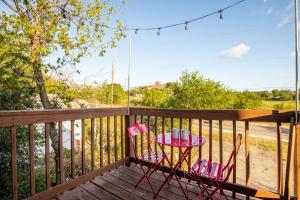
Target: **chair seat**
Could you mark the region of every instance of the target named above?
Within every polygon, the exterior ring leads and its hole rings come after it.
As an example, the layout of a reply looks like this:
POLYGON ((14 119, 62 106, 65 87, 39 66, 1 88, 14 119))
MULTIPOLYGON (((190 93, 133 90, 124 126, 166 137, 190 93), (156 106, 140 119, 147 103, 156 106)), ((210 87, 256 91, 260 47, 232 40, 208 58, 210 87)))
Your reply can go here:
POLYGON ((213 179, 220 181, 223 180, 224 176, 223 177, 224 173, 225 166, 221 163, 213 162, 205 159, 201 160, 199 158, 193 165, 190 171, 190 173, 191 173, 203 176, 208 178, 213 179))
MULTIPOLYGON (((154 151, 150 151, 152 152, 146 153, 144 154, 139 156, 138 159, 145 160, 143 161, 155 162, 159 162, 165 158, 165 157, 162 152, 154 151)), ((166 152, 164 153, 168 155, 169 153, 170 152, 166 152)))

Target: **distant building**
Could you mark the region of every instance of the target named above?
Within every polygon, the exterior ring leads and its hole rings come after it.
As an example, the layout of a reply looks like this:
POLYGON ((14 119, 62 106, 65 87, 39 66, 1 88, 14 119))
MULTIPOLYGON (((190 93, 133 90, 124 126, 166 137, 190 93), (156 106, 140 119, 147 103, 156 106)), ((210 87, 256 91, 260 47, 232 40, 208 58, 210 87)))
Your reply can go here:
POLYGON ((148 88, 151 89, 164 89, 166 86, 166 84, 162 84, 161 82, 157 81, 153 84, 155 85, 149 85, 137 87, 140 89, 148 88))

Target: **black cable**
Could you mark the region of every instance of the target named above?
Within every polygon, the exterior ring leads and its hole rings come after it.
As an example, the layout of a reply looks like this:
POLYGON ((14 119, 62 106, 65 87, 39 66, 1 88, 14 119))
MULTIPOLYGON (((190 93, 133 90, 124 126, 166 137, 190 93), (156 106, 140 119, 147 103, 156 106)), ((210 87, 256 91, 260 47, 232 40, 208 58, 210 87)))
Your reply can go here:
POLYGON ((227 10, 233 7, 246 1, 247 0, 241 0, 233 4, 229 5, 228 6, 218 10, 205 15, 201 16, 200 17, 189 20, 179 23, 162 26, 145 28, 119 28, 108 26, 104 26, 105 28, 122 31, 135 31, 137 34, 137 31, 145 31, 156 30, 161 31, 159 30, 164 29, 178 26, 182 25, 186 25, 192 22, 194 22, 208 17, 216 14, 220 14, 220 18, 222 18, 222 15, 223 11, 227 10))

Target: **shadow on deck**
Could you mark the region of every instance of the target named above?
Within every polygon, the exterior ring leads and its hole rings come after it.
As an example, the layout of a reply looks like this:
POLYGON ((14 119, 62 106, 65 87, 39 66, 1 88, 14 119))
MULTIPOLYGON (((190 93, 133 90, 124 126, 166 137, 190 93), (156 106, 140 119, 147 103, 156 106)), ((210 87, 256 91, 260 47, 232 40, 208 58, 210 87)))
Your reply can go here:
MULTIPOLYGON (((123 199, 125 200, 152 199, 153 195, 151 191, 150 187, 146 180, 135 189, 134 190, 134 186, 142 176, 142 172, 137 166, 133 165, 129 167, 122 166, 116 169, 106 173, 103 176, 99 176, 94 179, 87 182, 74 189, 65 192, 57 198, 63 200, 77 199, 96 200, 110 200, 123 199)), ((183 200, 185 199, 184 195, 180 189, 178 183, 174 180, 172 180, 169 185, 165 186, 163 190, 159 194, 158 199, 173 200, 183 200)), ((196 184, 192 181, 188 183, 187 180, 182 178, 181 180, 184 187, 187 187, 188 191, 188 195, 189 199, 198 199, 198 194, 199 190, 196 184)), ((157 172, 152 174, 150 178, 151 183, 156 191, 163 182, 164 178, 161 172, 157 171, 157 172)), ((237 196, 236 200, 237 199, 246 199, 241 196, 237 196)), ((214 199, 220 199, 217 194, 214 199)), ((234 198, 228 197, 229 200, 234 198)))

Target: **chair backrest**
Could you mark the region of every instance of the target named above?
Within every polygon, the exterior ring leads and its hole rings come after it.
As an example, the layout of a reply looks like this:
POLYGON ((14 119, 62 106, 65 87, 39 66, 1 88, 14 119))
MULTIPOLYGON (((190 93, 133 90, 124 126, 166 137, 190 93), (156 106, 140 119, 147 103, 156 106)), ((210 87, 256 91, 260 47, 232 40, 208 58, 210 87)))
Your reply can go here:
POLYGON ((236 145, 231 154, 227 163, 224 168, 226 168, 230 166, 230 167, 235 165, 234 161, 236 160, 233 159, 235 154, 236 155, 237 155, 239 151, 241 144, 242 138, 242 134, 238 134, 236 141, 236 145))
MULTIPOLYGON (((134 140, 132 139, 138 135, 146 135, 147 148, 148 153, 152 151, 148 140, 148 130, 146 125, 144 124, 135 124, 129 127, 128 128, 128 136, 130 137, 131 141, 134 151, 135 156, 137 159, 137 151, 134 140)), ((141 153, 142 153, 143 156, 143 150, 145 149, 142 149, 141 153)))
POLYGON ((146 125, 144 124, 135 124, 131 126, 128 129, 128 133, 129 137, 133 137, 138 135, 141 134, 147 134, 148 131, 146 125))
POLYGON ((237 155, 239 151, 241 144, 242 138, 242 134, 238 134, 236 141, 236 145, 232 152, 228 161, 226 165, 220 164, 217 174, 217 180, 223 179, 223 182, 227 182, 229 179, 231 173, 235 165, 236 164, 234 159, 234 155, 237 155), (223 175, 226 170, 228 172, 226 173, 225 174, 223 178, 223 175))

